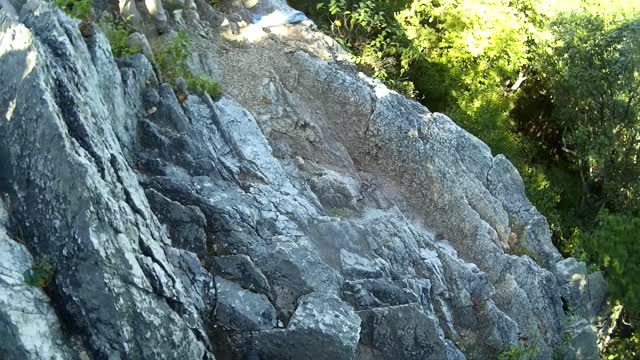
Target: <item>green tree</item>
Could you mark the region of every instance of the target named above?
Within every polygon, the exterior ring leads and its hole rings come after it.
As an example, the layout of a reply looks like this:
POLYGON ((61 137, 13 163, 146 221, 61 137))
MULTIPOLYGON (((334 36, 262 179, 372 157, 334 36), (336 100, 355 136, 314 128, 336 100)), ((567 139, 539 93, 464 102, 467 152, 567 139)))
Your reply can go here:
POLYGON ((613 214, 604 210, 598 217, 599 226, 592 232, 583 234, 579 237, 580 245, 584 252, 584 256, 593 263, 598 264, 605 273, 609 287, 609 291, 613 298, 622 302, 630 312, 640 315, 640 282, 637 277, 640 272, 640 232, 640 217, 627 214, 613 214))
POLYGON ((550 91, 553 108, 550 121, 560 130, 562 150, 575 167, 581 179, 582 192, 579 210, 597 213, 598 209, 605 207, 622 210, 638 207, 640 168, 638 163, 640 154, 640 20, 625 22, 611 29, 602 17, 586 14, 572 14, 557 19, 553 24, 554 31, 557 35, 558 45, 550 56, 544 59, 543 71, 550 77, 550 91))
POLYGON ((640 217, 629 214, 613 214, 604 210, 598 217, 599 226, 592 232, 578 235, 578 239, 583 258, 598 266, 604 271, 607 281, 610 297, 617 303, 621 310, 614 310, 614 318, 613 337, 605 344, 603 358, 608 359, 637 359, 640 354, 640 283, 637 278, 640 270, 640 217))

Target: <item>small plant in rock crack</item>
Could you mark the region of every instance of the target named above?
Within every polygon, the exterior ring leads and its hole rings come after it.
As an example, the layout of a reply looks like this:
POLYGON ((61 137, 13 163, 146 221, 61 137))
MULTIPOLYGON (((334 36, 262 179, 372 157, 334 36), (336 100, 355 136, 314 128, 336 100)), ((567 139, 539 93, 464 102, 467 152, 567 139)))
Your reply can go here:
POLYGON ((532 360, 536 358, 538 354, 538 348, 532 345, 514 345, 508 350, 501 352, 496 359, 501 360, 532 360))
POLYGON ((213 100, 217 100, 223 95, 222 91, 218 82, 208 77, 203 75, 195 76, 189 73, 186 78, 187 88, 191 91, 201 96, 205 93, 209 95, 213 100))
POLYGON ((68 15, 79 19, 86 20, 90 18, 91 14, 91 0, 55 0, 55 4, 68 15))
POLYGON ((538 331, 535 331, 529 335, 519 334, 519 344, 513 345, 509 348, 498 354, 497 359, 500 360, 533 360, 537 358, 539 354, 539 349, 535 341, 541 337, 538 331))
POLYGON ((119 57, 136 54, 141 52, 140 47, 132 47, 127 44, 128 37, 133 28, 127 20, 117 19, 114 20, 106 18, 102 18, 98 23, 98 24, 105 34, 109 41, 114 56, 119 57))
POLYGON ((162 76, 166 82, 173 83, 177 77, 183 77, 188 70, 188 66, 187 62, 191 49, 191 43, 186 32, 178 32, 175 37, 154 51, 154 59, 162 76))
POLYGON ((343 208, 332 208, 328 210, 328 213, 333 217, 342 219, 346 219, 351 216, 350 215, 349 211, 343 208))
POLYGON ((188 67, 188 59, 192 46, 187 34, 184 32, 179 32, 173 39, 154 51, 154 59, 164 81, 173 84, 180 77, 184 78, 188 90, 198 95, 204 95, 206 92, 212 99, 217 100, 222 96, 222 91, 218 82, 205 75, 196 75, 191 72, 188 67))
POLYGON ((53 277, 54 268, 48 256, 42 256, 37 259, 33 262, 31 270, 27 272, 24 276, 26 283, 32 286, 42 288, 46 287, 51 281, 53 277))

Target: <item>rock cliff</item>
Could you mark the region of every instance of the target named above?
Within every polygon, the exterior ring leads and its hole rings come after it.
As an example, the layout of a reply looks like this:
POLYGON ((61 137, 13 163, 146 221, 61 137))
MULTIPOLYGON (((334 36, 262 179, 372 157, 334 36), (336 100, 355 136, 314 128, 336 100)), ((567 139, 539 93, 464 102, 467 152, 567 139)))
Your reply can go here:
POLYGON ((153 46, 183 30, 195 43, 188 64, 193 73, 207 73, 220 81, 226 95, 218 100, 193 94, 179 101, 171 85, 163 83, 149 53, 114 58, 108 40, 95 23, 82 33, 79 22, 43 0, 3 0, 0 4, 0 234, 0 358, 12 359, 338 359, 491 359, 515 346, 536 358, 598 358, 592 323, 606 301, 604 278, 573 259, 563 259, 552 243, 546 220, 527 199, 521 177, 505 156, 492 154, 487 146, 446 117, 393 92, 357 71, 338 44, 306 21, 263 28, 251 25, 256 16, 289 9, 285 3, 273 1, 227 2, 214 7, 203 1, 172 2, 170 7, 156 1, 114 5, 95 1, 94 12, 114 11, 133 16, 134 24, 153 46), (51 269, 51 280, 39 287, 28 280, 44 261, 51 269))

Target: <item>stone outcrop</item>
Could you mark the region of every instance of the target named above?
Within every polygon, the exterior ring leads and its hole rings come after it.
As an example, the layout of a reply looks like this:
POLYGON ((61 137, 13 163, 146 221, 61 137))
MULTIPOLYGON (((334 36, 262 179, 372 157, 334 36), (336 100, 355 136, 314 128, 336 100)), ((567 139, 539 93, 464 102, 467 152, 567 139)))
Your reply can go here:
POLYGON ((568 357, 597 358, 591 323, 604 305, 606 290, 601 274, 588 274, 585 267, 572 259, 563 260, 551 242, 547 221, 527 199, 520 175, 504 156, 498 155, 443 114, 434 113, 356 72, 334 41, 315 31, 311 23, 284 26, 248 37, 239 25, 259 12, 287 8, 283 2, 240 2, 229 5, 227 15, 198 1, 180 3, 183 9, 147 19, 136 7, 135 14, 169 35, 174 26, 200 35, 189 63, 194 73, 207 72, 221 80, 227 95, 218 101, 193 94, 179 102, 170 84, 160 84, 148 53, 114 59, 107 40, 97 27, 90 37, 82 36, 75 21, 42 0, 28 0, 0 9, 0 136, 0 355, 32 359, 234 359, 249 354, 267 359, 444 359, 491 358, 515 345, 535 350, 539 359, 551 358, 558 348, 568 357), (35 260, 47 256, 53 268, 52 282, 42 289, 27 285, 24 278, 35 260), (237 17, 231 40, 225 40, 226 27, 212 28, 215 18, 237 17), (562 304, 574 310, 568 320, 562 304), (527 249, 528 257, 518 253, 517 248, 527 249))
POLYGON ((7 204, 0 198, 0 274, 0 339, 0 354, 8 358, 23 359, 29 359, 41 357, 48 359, 61 359, 72 358, 68 340, 63 335, 61 325, 55 313, 50 300, 44 292, 27 284, 25 277, 29 274, 33 265, 33 259, 24 245, 9 237, 6 231, 8 221, 7 204))

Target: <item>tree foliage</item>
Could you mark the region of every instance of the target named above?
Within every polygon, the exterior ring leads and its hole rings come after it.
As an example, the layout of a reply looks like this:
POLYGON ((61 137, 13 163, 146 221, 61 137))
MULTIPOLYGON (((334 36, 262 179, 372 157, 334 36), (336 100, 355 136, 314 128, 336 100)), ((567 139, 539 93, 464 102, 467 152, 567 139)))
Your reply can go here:
POLYGON ((580 176, 583 187, 580 209, 598 209, 605 206, 618 210, 638 208, 640 196, 640 167, 637 160, 640 155, 640 69, 640 19, 619 24, 611 29, 603 18, 589 14, 570 14, 557 19, 552 24, 559 43, 542 67, 551 80, 550 92, 554 107, 550 119, 561 131, 562 148, 580 176))
POLYGON ((584 258, 594 264, 598 264, 605 273, 611 298, 614 302, 622 305, 624 310, 615 321, 615 326, 612 337, 604 344, 604 359, 615 360, 637 359, 640 354, 640 283, 637 278, 640 271, 640 262, 637 257, 640 252, 640 217, 628 214, 614 214, 604 210, 598 217, 598 227, 593 231, 578 235, 579 248, 584 258))
POLYGON ((622 214, 613 214, 605 211, 598 217, 599 225, 593 232, 580 236, 580 244, 585 257, 594 263, 599 264, 606 274, 611 294, 613 298, 622 302, 628 310, 636 314, 640 314, 640 283, 637 277, 640 272, 640 262, 636 259, 640 253, 640 217, 622 214))

